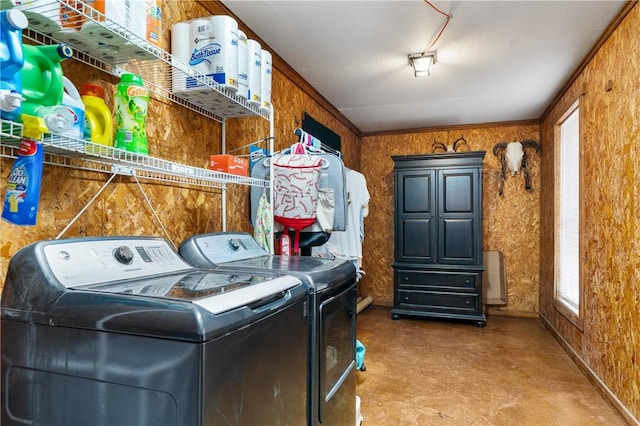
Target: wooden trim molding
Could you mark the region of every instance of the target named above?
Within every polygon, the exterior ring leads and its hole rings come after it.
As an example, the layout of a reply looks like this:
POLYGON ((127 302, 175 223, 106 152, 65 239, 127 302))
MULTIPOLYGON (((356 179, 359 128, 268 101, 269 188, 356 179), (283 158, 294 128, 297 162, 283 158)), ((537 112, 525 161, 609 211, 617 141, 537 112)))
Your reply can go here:
POLYGON ((486 307, 486 314, 488 318, 493 317, 504 317, 524 319, 536 319, 540 316, 538 312, 526 311, 511 311, 501 310, 498 308, 492 308, 489 304, 486 307))
POLYGON ((560 89, 556 95, 549 104, 543 113, 540 118, 540 122, 544 122, 565 93, 566 93, 581 74, 589 63, 623 20, 636 5, 638 0, 627 1, 618 14, 608 26, 604 32, 573 73, 560 89))
POLYGON ((482 123, 458 125, 442 126, 405 129, 400 129, 385 131, 366 132, 362 134, 363 137, 372 136, 378 136, 395 135, 415 133, 458 130, 473 129, 477 129, 491 127, 524 126, 525 125, 539 125, 540 121, 536 119, 529 120, 524 120, 501 122, 496 122, 482 123))
POLYGON ((555 339, 576 365, 580 369, 590 382, 628 425, 640 426, 640 422, 597 375, 584 361, 580 356, 560 334, 541 312, 539 318, 542 323, 552 335, 555 339))

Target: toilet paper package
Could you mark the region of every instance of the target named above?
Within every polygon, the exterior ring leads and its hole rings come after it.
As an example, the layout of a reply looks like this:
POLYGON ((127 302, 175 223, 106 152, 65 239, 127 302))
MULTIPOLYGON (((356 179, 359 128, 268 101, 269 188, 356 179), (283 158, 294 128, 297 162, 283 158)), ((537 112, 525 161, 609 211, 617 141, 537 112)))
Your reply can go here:
POLYGON ((261 58, 261 45, 256 40, 250 39, 248 41, 247 55, 248 61, 248 99, 249 103, 258 107, 261 105, 261 58))
POLYGON ((272 56, 270 52, 263 49, 261 51, 261 74, 260 97, 260 109, 271 111, 272 66, 272 56))
POLYGON ((211 60, 211 71, 215 81, 229 90, 236 91, 238 87, 238 25, 236 20, 229 16, 223 15, 215 15, 210 18, 211 22, 211 43, 212 49, 210 58, 211 60))
MULTIPOLYGON (((217 49, 216 45, 212 43, 211 27, 211 23, 209 19, 195 19, 190 22, 189 48, 190 54, 188 64, 198 73, 213 78, 213 73, 211 69, 212 57, 217 49)), ((186 88, 191 89, 205 86, 204 84, 192 77, 188 77, 186 81, 186 88)))
POLYGON ((237 96, 248 99, 248 55, 247 51, 248 47, 248 40, 246 34, 240 30, 238 32, 238 83, 237 96))

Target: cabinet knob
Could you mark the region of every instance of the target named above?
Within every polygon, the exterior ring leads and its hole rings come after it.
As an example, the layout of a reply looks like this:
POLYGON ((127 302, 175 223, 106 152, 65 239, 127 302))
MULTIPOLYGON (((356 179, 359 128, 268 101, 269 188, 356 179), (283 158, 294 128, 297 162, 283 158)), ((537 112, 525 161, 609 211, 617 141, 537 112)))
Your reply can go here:
POLYGON ((466 300, 465 303, 466 305, 470 305, 470 301, 468 300, 466 300))
POLYGON ((467 284, 471 283, 470 282, 470 280, 468 279, 464 282, 467 284))

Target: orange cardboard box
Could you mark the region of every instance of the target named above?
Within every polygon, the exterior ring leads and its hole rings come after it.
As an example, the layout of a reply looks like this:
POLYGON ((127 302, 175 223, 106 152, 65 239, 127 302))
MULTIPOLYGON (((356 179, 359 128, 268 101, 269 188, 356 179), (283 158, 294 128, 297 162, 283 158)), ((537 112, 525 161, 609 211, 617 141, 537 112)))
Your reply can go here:
POLYGON ((248 176, 249 168, 249 163, 248 159, 226 154, 221 154, 217 155, 210 155, 209 169, 213 170, 243 176, 248 176))

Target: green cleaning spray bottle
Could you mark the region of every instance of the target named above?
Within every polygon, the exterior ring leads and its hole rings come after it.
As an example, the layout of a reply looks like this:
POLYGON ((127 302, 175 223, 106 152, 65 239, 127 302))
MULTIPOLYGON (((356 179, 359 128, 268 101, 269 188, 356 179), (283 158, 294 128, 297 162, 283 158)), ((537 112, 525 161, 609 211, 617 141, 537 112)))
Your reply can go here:
POLYGON ((20 145, 17 158, 12 167, 8 180, 2 214, 2 218, 15 225, 36 225, 41 185, 44 154, 42 145, 36 142, 42 135, 48 131, 43 118, 22 114, 21 118, 23 123, 23 139, 20 145))

